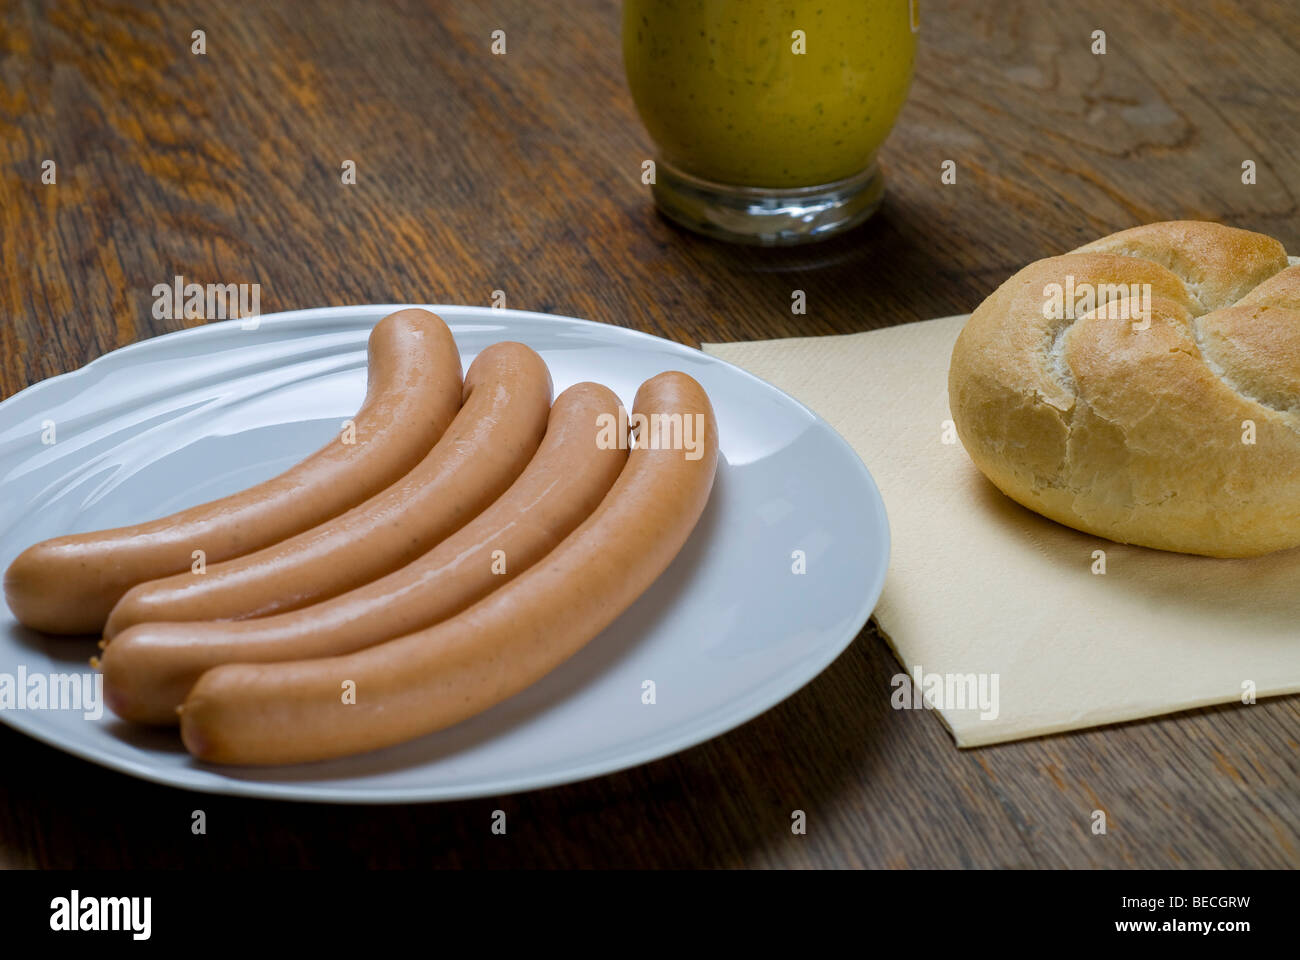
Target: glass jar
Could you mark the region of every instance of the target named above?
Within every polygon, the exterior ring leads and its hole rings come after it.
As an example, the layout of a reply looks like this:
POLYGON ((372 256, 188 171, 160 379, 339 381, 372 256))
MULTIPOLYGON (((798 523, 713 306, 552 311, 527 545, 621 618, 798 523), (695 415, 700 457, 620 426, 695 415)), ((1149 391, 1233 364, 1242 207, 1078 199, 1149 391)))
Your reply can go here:
POLYGON ((652 191, 663 214, 689 228, 728 240, 769 244, 805 242, 841 232, 865 220, 878 207, 884 187, 875 158, 905 101, 912 77, 918 24, 915 0, 624 0, 623 51, 628 82, 639 113, 658 151, 652 191))

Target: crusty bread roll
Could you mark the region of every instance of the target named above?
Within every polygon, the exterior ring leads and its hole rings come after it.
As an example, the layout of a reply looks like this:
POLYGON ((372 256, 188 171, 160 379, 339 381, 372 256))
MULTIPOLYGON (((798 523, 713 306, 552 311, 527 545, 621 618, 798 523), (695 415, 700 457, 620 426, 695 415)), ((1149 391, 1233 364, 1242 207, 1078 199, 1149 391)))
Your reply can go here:
POLYGON ((975 464, 1007 496, 1055 521, 1111 540, 1215 557, 1244 557, 1300 545, 1300 265, 1290 267, 1283 245, 1268 236, 1205 222, 1160 222, 1115 233, 1067 254, 1034 262, 1003 283, 971 316, 955 344, 949 372, 950 407, 959 437, 975 464))

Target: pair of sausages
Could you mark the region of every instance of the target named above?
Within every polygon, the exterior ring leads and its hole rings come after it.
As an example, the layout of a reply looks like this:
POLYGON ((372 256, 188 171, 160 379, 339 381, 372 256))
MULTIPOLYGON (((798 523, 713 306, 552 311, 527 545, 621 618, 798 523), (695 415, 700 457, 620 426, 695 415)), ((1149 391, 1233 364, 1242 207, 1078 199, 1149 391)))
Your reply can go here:
POLYGON ((207 568, 206 574, 182 573, 132 587, 114 607, 103 633, 108 641, 132 625, 150 622, 237 620, 297 609, 366 584, 411 562, 475 518, 517 478, 537 450, 546 429, 552 388, 549 372, 541 358, 523 343, 501 342, 486 348, 474 361, 465 377, 463 405, 437 443, 408 474, 338 517, 252 553, 207 568))
POLYGON ((47 540, 28 549, 13 562, 3 579, 7 604, 19 621, 28 627, 53 634, 101 633, 113 606, 135 585, 192 569, 195 551, 201 550, 212 564, 259 550, 325 522, 396 482, 420 462, 451 423, 461 405, 461 366, 454 339, 442 320, 426 310, 410 309, 391 314, 376 325, 368 340, 368 392, 349 432, 287 471, 251 489, 155 521, 122 528, 47 540))

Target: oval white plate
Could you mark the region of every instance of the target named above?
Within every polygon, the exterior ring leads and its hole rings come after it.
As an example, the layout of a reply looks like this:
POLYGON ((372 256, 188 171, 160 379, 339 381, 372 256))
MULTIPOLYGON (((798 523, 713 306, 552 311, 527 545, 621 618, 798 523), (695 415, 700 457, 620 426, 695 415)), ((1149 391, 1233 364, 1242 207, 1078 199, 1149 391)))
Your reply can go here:
MULTIPOLYGON (((451 325, 465 365, 493 341, 518 340, 536 349, 550 366, 556 393, 580 379, 604 382, 629 406, 641 382, 666 369, 684 370, 704 385, 717 411, 722 455, 710 503, 681 555, 637 603, 575 657, 520 695, 453 728, 391 749, 322 764, 265 769, 199 765, 184 751, 175 732, 136 729, 107 713, 95 719, 76 711, 0 709, 0 721, 72 754, 148 780, 199 791, 324 802, 416 802, 496 795, 579 780, 654 760, 726 732, 782 701, 827 667, 864 626, 882 589, 888 558, 888 527, 882 500, 865 466, 842 438, 801 404, 742 370, 686 346, 615 326, 540 314, 457 306, 429 306, 451 325), (792 573, 794 550, 806 555, 807 573, 792 573), (646 680, 655 682, 655 704, 641 702, 646 680)), ((400 304, 304 310, 266 316, 250 331, 234 320, 170 334, 110 353, 77 371, 39 383, 0 404, 0 569, 30 544, 48 537, 136 523, 241 489, 280 472, 334 437, 365 395, 367 332, 400 304)), ((41 636, 18 625, 6 606, 0 612, 0 675, 88 672, 93 640, 41 636)))

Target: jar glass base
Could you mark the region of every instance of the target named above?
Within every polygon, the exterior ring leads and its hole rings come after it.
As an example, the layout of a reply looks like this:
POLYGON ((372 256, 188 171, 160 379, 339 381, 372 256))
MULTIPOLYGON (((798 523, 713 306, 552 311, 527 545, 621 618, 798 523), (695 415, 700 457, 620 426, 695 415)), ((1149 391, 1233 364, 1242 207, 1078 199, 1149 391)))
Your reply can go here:
POLYGON ((695 232, 731 242, 772 246, 808 243, 837 235, 867 220, 879 207, 883 194, 883 179, 875 162, 859 174, 826 185, 792 188, 759 188, 719 184, 683 172, 661 160, 656 163, 656 181, 651 188, 658 209, 671 220, 695 232))

